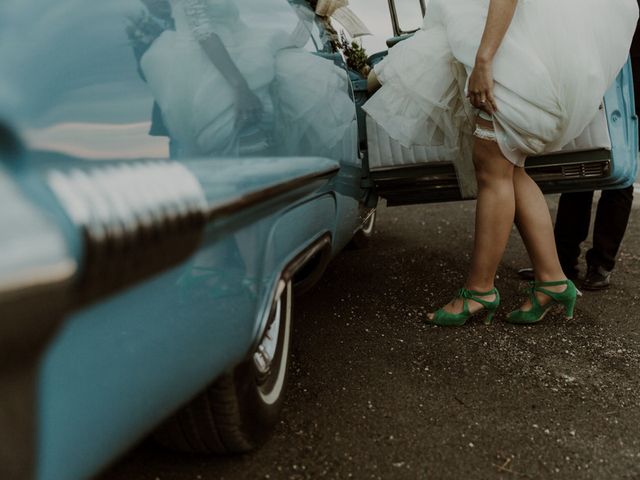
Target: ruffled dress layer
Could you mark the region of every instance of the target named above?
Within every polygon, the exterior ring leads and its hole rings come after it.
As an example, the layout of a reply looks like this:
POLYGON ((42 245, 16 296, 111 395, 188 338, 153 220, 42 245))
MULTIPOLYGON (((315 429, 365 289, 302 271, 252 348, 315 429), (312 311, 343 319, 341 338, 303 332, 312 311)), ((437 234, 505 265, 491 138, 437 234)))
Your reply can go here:
MULTIPOLYGON (((523 167, 526 157, 556 151, 580 135, 596 115, 604 94, 626 61, 638 17, 636 0, 519 0, 513 20, 494 61, 495 95, 498 107, 494 122, 501 151, 515 165, 523 167)), ((467 78, 473 67, 487 17, 489 0, 430 0, 423 28, 412 37, 391 49, 388 56, 374 68, 383 86, 363 107, 368 115, 393 138, 406 147, 424 145, 433 160, 452 159, 468 154, 476 113, 465 98, 467 78)))

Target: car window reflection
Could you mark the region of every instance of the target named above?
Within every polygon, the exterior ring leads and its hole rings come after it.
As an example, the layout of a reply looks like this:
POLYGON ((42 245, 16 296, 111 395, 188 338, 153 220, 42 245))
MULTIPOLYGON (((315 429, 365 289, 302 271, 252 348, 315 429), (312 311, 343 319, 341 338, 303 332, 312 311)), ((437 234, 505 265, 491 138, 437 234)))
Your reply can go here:
POLYGON ((170 14, 172 21, 163 18, 167 28, 153 40, 140 57, 141 73, 150 88, 172 142, 174 155, 184 157, 219 155, 224 156, 295 154, 329 155, 344 138, 354 117, 354 107, 348 93, 348 82, 345 72, 331 60, 311 53, 305 48, 313 39, 314 13, 299 2, 292 4, 280 1, 248 0, 145 0, 149 15, 170 14))
POLYGON ((0 110, 22 134, 31 150, 58 152, 83 159, 173 158, 255 156, 324 156, 337 159, 355 159, 355 111, 349 78, 332 45, 335 36, 306 0, 113 0, 96 4, 74 0, 9 0, 2 6, 0 57, 0 110))

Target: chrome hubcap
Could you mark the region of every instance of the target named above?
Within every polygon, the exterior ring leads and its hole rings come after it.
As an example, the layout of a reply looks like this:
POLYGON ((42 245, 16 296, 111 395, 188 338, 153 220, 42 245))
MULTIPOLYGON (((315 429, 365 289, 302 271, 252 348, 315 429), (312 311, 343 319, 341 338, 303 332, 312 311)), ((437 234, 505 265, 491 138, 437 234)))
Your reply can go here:
POLYGON ((263 375, 268 375, 270 371, 276 353, 278 340, 280 331, 282 303, 281 299, 278 299, 275 309, 275 313, 273 321, 267 330, 253 357, 255 365, 259 373, 263 375))
POLYGON ((362 229, 363 232, 368 235, 372 232, 374 227, 376 215, 376 210, 373 210, 370 214, 368 218, 366 220, 362 229))

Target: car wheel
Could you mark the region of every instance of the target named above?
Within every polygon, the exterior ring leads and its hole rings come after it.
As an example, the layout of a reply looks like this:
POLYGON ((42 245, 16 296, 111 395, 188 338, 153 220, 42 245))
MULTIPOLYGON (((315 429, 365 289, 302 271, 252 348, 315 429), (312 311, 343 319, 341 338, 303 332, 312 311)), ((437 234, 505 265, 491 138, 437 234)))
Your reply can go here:
POLYGON ((222 376, 202 393, 162 425, 154 435, 155 439, 165 447, 193 453, 214 454, 242 453, 251 450, 265 441, 278 420, 282 405, 287 376, 292 318, 292 282, 281 280, 272 307, 267 329, 251 356, 231 372, 222 376))
POLYGON ((350 243, 351 248, 360 249, 364 248, 368 246, 372 237, 377 215, 376 209, 372 210, 360 229, 355 233, 350 243))

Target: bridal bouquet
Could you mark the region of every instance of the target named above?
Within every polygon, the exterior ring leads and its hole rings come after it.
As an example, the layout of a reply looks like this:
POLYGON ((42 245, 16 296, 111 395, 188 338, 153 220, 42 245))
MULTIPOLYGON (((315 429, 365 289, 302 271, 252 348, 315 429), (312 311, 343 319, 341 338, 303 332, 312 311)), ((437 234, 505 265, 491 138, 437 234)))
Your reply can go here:
POLYGON ((368 59, 366 51, 356 41, 349 42, 343 32, 340 38, 340 49, 343 53, 346 59, 347 65, 350 69, 360 73, 363 77, 367 77, 371 69, 367 61, 368 59))

